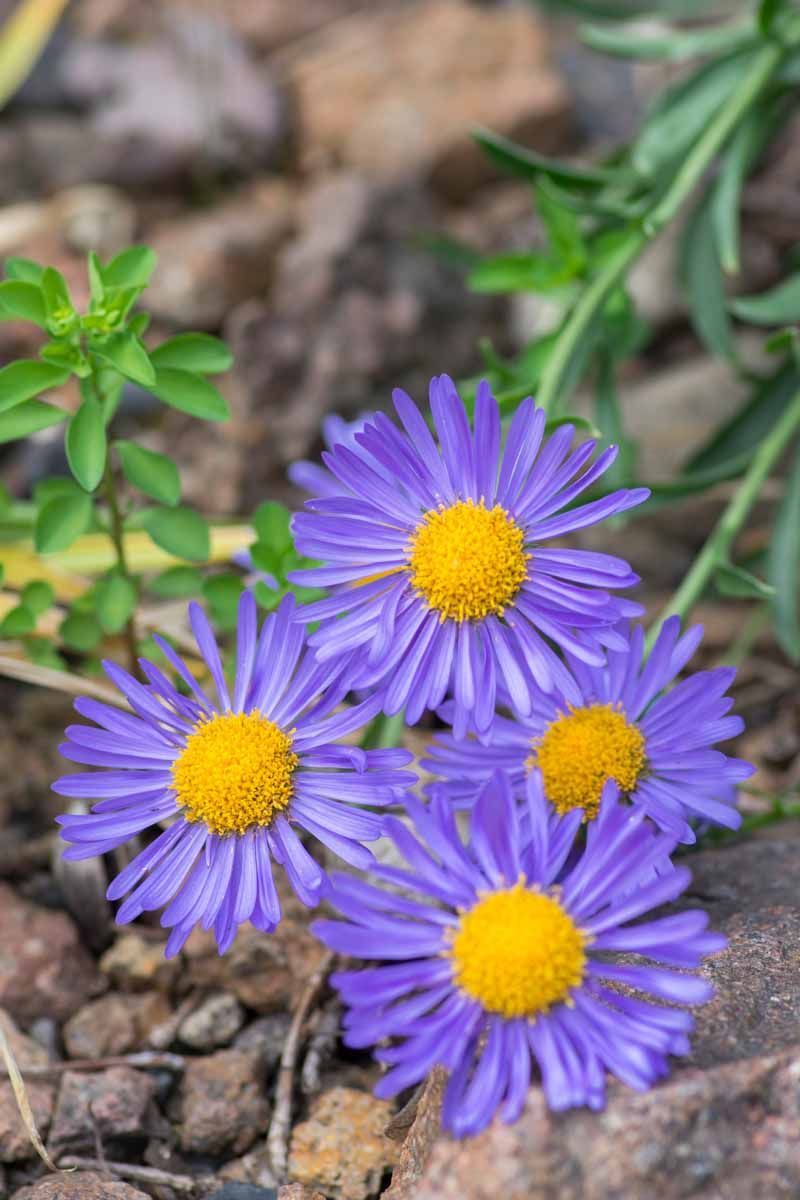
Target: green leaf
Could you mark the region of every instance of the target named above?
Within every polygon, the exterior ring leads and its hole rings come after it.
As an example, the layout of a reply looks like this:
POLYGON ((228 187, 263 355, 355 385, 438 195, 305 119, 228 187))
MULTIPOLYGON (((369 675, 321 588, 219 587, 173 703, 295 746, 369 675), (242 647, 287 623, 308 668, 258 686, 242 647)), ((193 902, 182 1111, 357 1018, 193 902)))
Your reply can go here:
POLYGON ((73 611, 62 622, 59 629, 59 635, 63 643, 71 649, 83 652, 93 649, 102 638, 102 630, 97 620, 89 614, 73 611))
POLYGON ((51 340, 43 345, 38 352, 41 359, 83 379, 87 378, 91 373, 91 366, 79 346, 68 341, 58 340, 51 340))
POLYGON ((240 576, 232 573, 226 573, 207 578, 203 584, 203 594, 210 607, 214 622, 226 631, 236 628, 239 597, 245 588, 240 576))
POLYGON ((615 444, 619 447, 618 457, 609 469, 606 478, 606 484, 609 489, 630 485, 633 478, 635 461, 634 445, 625 435, 617 390, 615 374, 615 356, 610 352, 600 353, 595 395, 595 407, 596 421, 601 430, 602 446, 606 447, 615 444))
POLYGON ((37 665, 59 670, 65 670, 67 665, 63 657, 58 653, 50 640, 46 637, 27 637, 25 641, 25 648, 28 658, 37 665))
POLYGON ((144 312, 139 312, 132 317, 128 324, 128 328, 136 337, 141 339, 144 334, 147 330, 150 324, 151 319, 149 314, 144 312))
POLYGON ((114 574, 98 582, 94 590, 95 609, 100 625, 105 633, 112 634, 119 632, 126 624, 136 607, 137 597, 136 589, 130 580, 121 574, 114 574))
POLYGON ((694 212, 687 226, 681 248, 681 273, 687 289, 692 323, 699 337, 711 351, 719 357, 735 360, 736 351, 727 310, 723 276, 714 235, 710 197, 706 196, 694 212))
POLYGON ((726 152, 718 175, 712 189, 711 208, 711 222, 720 261, 725 272, 729 274, 737 273, 739 269, 739 237, 741 192, 745 179, 775 127, 775 111, 767 113, 758 108, 752 111, 733 136, 726 152))
POLYGON ((722 595, 738 598, 755 599, 762 599, 773 596, 774 588, 740 566, 728 563, 718 566, 714 578, 714 582, 717 589, 722 595))
POLYGON ((143 521, 144 527, 155 544, 175 556, 193 561, 203 562, 207 561, 210 553, 210 537, 207 523, 199 514, 185 507, 170 508, 154 508, 147 513, 143 521))
POLYGON ((30 399, 51 388, 62 386, 69 377, 69 370, 51 363, 23 359, 13 362, 0 370, 0 413, 30 399))
POLYGON ((662 92, 648 115, 643 128, 632 149, 631 160, 635 168, 644 176, 651 177, 682 158, 738 84, 749 62, 751 52, 740 53, 712 61, 702 66, 687 79, 682 79, 662 92))
POLYGON ((33 490, 33 496, 36 506, 40 507, 53 498, 68 496, 80 496, 84 493, 74 479, 68 476, 52 476, 37 482, 33 490))
POLYGON ((572 276, 572 272, 561 263, 554 262, 550 256, 531 251, 501 255, 483 261, 470 272, 467 282, 470 289, 478 293, 508 293, 526 291, 541 293, 561 289, 572 276))
POLYGON ((259 606, 267 611, 272 611, 277 607, 285 592, 268 588, 264 582, 259 580, 255 584, 253 590, 253 594, 259 606))
POLYGON ((151 362, 158 368, 164 367, 182 369, 201 374, 218 374, 228 371, 233 363, 233 355, 222 340, 204 333, 183 333, 169 339, 150 352, 151 362))
POLYGON ((152 388, 156 380, 156 372, 151 363, 147 352, 141 343, 130 331, 126 330, 111 335, 103 341, 92 342, 91 349, 98 356, 107 361, 125 377, 147 388, 152 388))
POLYGON ((61 273, 51 267, 45 267, 41 277, 41 286, 47 313, 47 324, 53 334, 57 336, 67 331, 77 318, 69 293, 66 281, 61 273))
POLYGON ((159 368, 156 372, 156 380, 151 389, 158 398, 170 406, 205 420, 220 421, 228 419, 230 415, 227 403, 217 389, 203 377, 188 371, 174 368, 159 368))
POLYGON ((292 547, 292 538, 290 526, 291 514, 285 506, 273 501, 265 501, 258 507, 253 516, 252 523, 260 541, 264 542, 273 548, 275 552, 282 554, 292 547))
POLYGON ((42 289, 36 284, 22 281, 11 280, 0 283, 0 319, 20 319, 30 321, 44 329, 46 325, 47 314, 42 289))
POLYGON ((193 568, 182 566, 175 566, 164 571, 153 578, 148 585, 151 591, 158 596, 171 598, 176 597, 182 598, 201 595, 203 586, 203 576, 193 568))
POLYGON ((0 415, 0 444, 26 437, 45 428, 57 424, 66 418, 68 414, 63 410, 42 402, 30 401, 0 415))
POLYGON ((619 176, 615 171, 597 167, 576 166, 543 156, 490 131, 479 128, 473 132, 473 137, 493 162, 509 173, 532 182, 544 174, 569 189, 589 189, 603 187, 618 181, 619 176))
POLYGON ((773 289, 759 296, 739 298, 731 301, 729 305, 731 311, 739 318, 754 324, 769 326, 800 321, 800 273, 785 280, 773 289))
POLYGON ((10 610, 0 622, 0 637, 7 638, 14 638, 26 635, 35 629, 36 621, 34 614, 23 604, 19 604, 10 610))
POLYGON ((783 0, 761 0, 758 7, 757 14, 757 22, 760 32, 766 37, 770 35, 772 31, 772 27, 783 6, 783 0))
POLYGON ((602 26, 582 25, 578 32, 582 41, 593 49, 618 57, 633 58, 642 61, 684 61, 693 57, 709 55, 729 50, 753 41, 752 25, 739 23, 688 31, 669 31, 662 34, 650 35, 634 32, 626 25, 602 26))
POLYGON ((774 590, 772 609, 778 641, 788 656, 795 661, 800 660, 800 519, 800 444, 798 444, 793 465, 787 478, 784 494, 775 519, 774 530, 767 554, 767 577, 774 590))
POLYGON ((50 500, 41 508, 37 516, 34 535, 36 548, 39 553, 48 553, 65 549, 88 529, 92 515, 92 498, 87 494, 77 494, 50 500))
POLYGON ((586 251, 578 217, 561 203, 561 194, 547 177, 543 176, 538 179, 535 186, 535 201, 537 210, 546 229, 548 240, 557 259, 563 263, 571 275, 581 270, 586 262, 586 251))
POLYGON ((761 382, 753 395, 747 399, 737 414, 718 428, 707 442, 694 453, 686 465, 686 471, 692 473, 708 471, 753 454, 753 448, 759 444, 773 426, 800 386, 800 373, 789 363, 783 366, 771 377, 761 382))
POLYGON ((94 304, 100 304, 103 300, 105 293, 105 288, 102 271, 102 266, 98 257, 94 251, 89 251, 87 261, 87 265, 90 287, 91 298, 94 304))
POLYGON ((9 279, 40 285, 44 271, 43 267, 34 261, 21 257, 9 257, 4 264, 5 272, 9 279))
POLYGON ((116 287, 135 287, 142 288, 146 286, 156 265, 157 259, 154 251, 145 245, 131 247, 116 255, 102 270, 103 281, 107 288, 116 287))
POLYGON ((180 498, 180 480, 177 466, 166 456, 144 448, 131 441, 119 441, 115 443, 125 476, 132 485, 147 495, 168 506, 175 506, 180 498))
POLYGON ((54 592, 52 586, 43 580, 29 582, 21 591, 21 602, 35 617, 48 610, 54 601, 54 592))
POLYGON ((67 458, 71 470, 78 483, 88 492, 93 492, 99 485, 105 469, 107 453, 105 425, 100 404, 92 397, 87 397, 69 422, 65 436, 65 446, 67 458))

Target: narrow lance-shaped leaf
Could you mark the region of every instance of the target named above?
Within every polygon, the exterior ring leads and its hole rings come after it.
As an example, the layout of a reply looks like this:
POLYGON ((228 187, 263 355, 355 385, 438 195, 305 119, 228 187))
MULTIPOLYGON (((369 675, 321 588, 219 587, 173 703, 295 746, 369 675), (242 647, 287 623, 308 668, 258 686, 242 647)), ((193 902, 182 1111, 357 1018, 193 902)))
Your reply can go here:
POLYGON ((128 330, 111 335, 103 341, 93 342, 91 348, 96 355, 110 363, 125 377, 145 387, 151 387, 156 381, 156 373, 144 348, 137 338, 128 330))
POLYGON ((784 281, 773 289, 759 296, 738 298, 730 302, 730 309, 739 318, 754 324, 769 326, 800 321, 800 272, 784 281))
POLYGON ((772 602, 776 633, 783 650, 794 660, 800 659, 800 444, 798 444, 793 465, 786 482, 786 488, 777 515, 767 557, 767 577, 774 590, 772 602))
POLYGON ((0 319, 17 319, 30 321, 42 328, 46 327, 47 312, 41 288, 36 283, 14 280, 0 282, 0 319))
POLYGON ((95 491, 101 480, 105 469, 107 452, 105 426, 102 411, 98 402, 92 397, 87 397, 69 422, 65 437, 65 448, 70 469, 76 479, 87 492, 95 491))
POLYGON ((728 563, 718 565, 714 578, 715 585, 721 594, 735 598, 754 599, 764 599, 772 596, 774 591, 773 587, 739 565, 728 563))
POLYGON ((48 553, 65 549, 88 529, 92 515, 92 498, 86 494, 78 494, 51 500, 42 507, 37 517, 35 528, 35 547, 41 553, 48 553))
POLYGON ((70 371, 66 368, 52 363, 21 359, 8 365, 0 370, 0 413, 33 398, 48 389, 63 385, 69 377, 70 371))
POLYGON ((681 249, 682 275, 687 288, 692 322, 698 335, 713 353, 720 357, 734 360, 736 352, 726 305, 724 282, 713 231, 710 197, 706 196, 695 210, 687 227, 681 249))
POLYGON ((177 335, 167 340, 150 352, 150 359, 157 368, 176 368, 198 373, 214 375, 226 372, 233 365, 233 355, 224 342, 208 334, 190 332, 177 335))
POLYGON ((125 476, 132 485, 147 495, 166 505, 173 506, 177 504, 180 497, 180 480, 177 467, 167 456, 144 448, 131 441, 117 441, 115 446, 119 456, 125 476))
POLYGON ((0 445, 20 439, 63 421, 68 415, 65 411, 47 403, 32 400, 16 407, 8 412, 0 413, 0 445))

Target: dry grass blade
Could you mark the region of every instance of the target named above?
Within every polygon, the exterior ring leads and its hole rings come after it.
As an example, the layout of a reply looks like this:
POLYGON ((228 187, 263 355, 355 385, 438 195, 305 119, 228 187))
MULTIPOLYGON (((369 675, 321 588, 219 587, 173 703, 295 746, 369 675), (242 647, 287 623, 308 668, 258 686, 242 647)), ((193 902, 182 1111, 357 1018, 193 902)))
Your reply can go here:
POLYGON ((0 106, 4 105, 24 81, 40 56, 67 4, 67 0, 23 0, 11 14, 0 32, 0 106))
POLYGON ((67 672, 39 665, 26 660, 7 655, 0 654, 0 675, 25 682, 75 695, 91 696, 119 707, 127 707, 121 693, 100 682, 67 672))
POLYGON ((0 1023, 0 1055, 5 1065, 20 1115, 31 1143, 42 1160, 53 1172, 59 1170, 49 1156, 37 1129, 27 1094, 24 1082, 2 1025, 0 1023))

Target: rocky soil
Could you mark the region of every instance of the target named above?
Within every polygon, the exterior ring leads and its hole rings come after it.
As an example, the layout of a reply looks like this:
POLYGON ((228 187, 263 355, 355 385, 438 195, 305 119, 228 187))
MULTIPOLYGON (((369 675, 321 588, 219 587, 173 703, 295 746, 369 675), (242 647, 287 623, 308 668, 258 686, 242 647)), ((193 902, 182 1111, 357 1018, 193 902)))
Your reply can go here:
MULTIPOLYGON (((511 353, 545 315, 527 296, 505 301, 465 290, 464 251, 517 250, 540 237, 526 187, 491 176, 467 135, 478 122, 544 151, 593 151, 628 132, 647 96, 648 77, 579 50, 570 30, 547 26, 529 7, 450 0, 230 0, 224 7, 206 0, 76 0, 36 71, 0 121, 0 254, 28 255, 58 265, 80 297, 88 247, 108 256, 135 238, 155 245, 160 261, 149 296, 156 338, 188 326, 221 333, 235 349, 236 367, 222 383, 235 415, 224 427, 205 427, 132 388, 125 392, 119 429, 178 457, 188 500, 212 515, 248 514, 266 496, 299 502, 284 476, 289 462, 318 453, 320 418, 386 406, 395 385, 422 397, 431 373, 471 376, 480 370, 479 338, 511 353)), ((338 1011, 330 991, 313 983, 324 953, 307 931, 307 911, 285 894, 285 919, 273 938, 245 931, 222 960, 207 935, 193 935, 179 959, 167 964, 156 922, 116 930, 103 893, 124 859, 63 865, 58 859, 49 781, 64 770, 55 748, 70 712, 68 699, 0 683, 0 858, 0 1025, 24 1076, 32 1114, 52 1159, 73 1171, 52 1175, 37 1158, 8 1082, 0 1082, 0 1200, 173 1200, 214 1195, 218 1200, 466 1200, 738 1199, 799 1195, 800 1010, 797 825, 693 853, 693 896, 731 940, 730 950, 709 964, 718 998, 700 1014, 692 1058, 647 1096, 613 1087, 607 1112, 549 1117, 535 1088, 517 1127, 495 1126, 469 1144, 457 1146, 438 1133, 441 1080, 433 1077, 422 1096, 387 1105, 370 1097, 378 1068, 336 1042, 338 1011), (285 1146, 289 1184, 274 1177, 267 1148, 286 1037, 309 985, 315 993, 300 1039, 285 1146)), ((634 291, 657 337, 629 372, 622 399, 649 478, 663 478, 742 398, 729 370, 705 357, 688 330, 669 245, 658 243, 635 272, 634 291)), ((796 786, 800 777, 798 679, 763 629, 740 673, 735 696, 749 729, 734 750, 759 764, 754 783, 768 793, 796 786)), ((771 283, 800 231, 794 188, 799 140, 788 138, 746 194, 743 291, 771 283)), ((646 603, 654 611, 679 578, 728 495, 725 484, 703 498, 628 525, 623 550, 647 581, 646 603)), ((44 474, 65 471, 60 436, 44 431, 23 446, 0 447, 3 480, 21 498, 44 474)), ((706 665, 718 660, 743 631, 748 607, 728 600, 700 605, 706 665)), ((35 348, 28 327, 1 324, 0 365, 35 348)), ((764 544, 765 525, 757 513, 749 548, 764 544)))

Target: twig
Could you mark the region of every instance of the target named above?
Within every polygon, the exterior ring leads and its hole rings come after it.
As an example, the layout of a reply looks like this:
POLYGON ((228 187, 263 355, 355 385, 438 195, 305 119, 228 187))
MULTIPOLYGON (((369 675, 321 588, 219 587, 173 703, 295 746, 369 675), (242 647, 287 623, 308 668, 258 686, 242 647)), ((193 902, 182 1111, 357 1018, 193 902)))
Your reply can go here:
POLYGON ((75 695, 89 696, 123 708, 129 707, 123 696, 115 689, 96 680, 45 666, 4 654, 0 654, 0 675, 75 695))
MULTIPOLYGON (((0 1025, 0 1059, 5 1065, 20 1116, 32 1145, 43 1162, 54 1172, 58 1169, 49 1156, 38 1131, 23 1079, 1 1022, 0 1025)), ((26 1075, 31 1073, 26 1066, 26 1075)))
POLYGON ((301 1092, 307 1096, 317 1095, 321 1089, 321 1072, 323 1064, 331 1055, 337 1039, 339 1023, 339 1005, 337 1000, 326 1006, 321 1012, 315 1028, 309 1040, 309 1046, 301 1069, 300 1080, 301 1092))
POLYGON ((145 1051, 122 1056, 112 1056, 95 1059, 80 1059, 63 1061, 49 1064, 26 1067, 26 1075, 31 1078, 40 1078, 69 1071, 97 1071, 118 1066, 125 1066, 142 1070, 165 1070, 181 1073, 185 1067, 185 1060, 183 1056, 170 1053, 156 1053, 145 1051))
POLYGON ((300 1045, 303 1025, 325 981, 336 956, 328 950, 322 957, 315 971, 309 980, 294 1013, 284 1046, 276 1085, 274 1111, 267 1138, 267 1151, 275 1178, 279 1181, 286 1179, 288 1162, 288 1142, 291 1120, 292 1099, 295 1069, 300 1045))
POLYGON ((210 1194, 218 1185, 218 1181, 208 1175, 195 1177, 167 1172, 157 1168, 124 1163, 102 1161, 98 1159, 76 1156, 67 1156, 59 1160, 59 1169, 72 1168, 101 1171, 125 1178, 156 1186, 165 1186, 182 1193, 210 1194))

